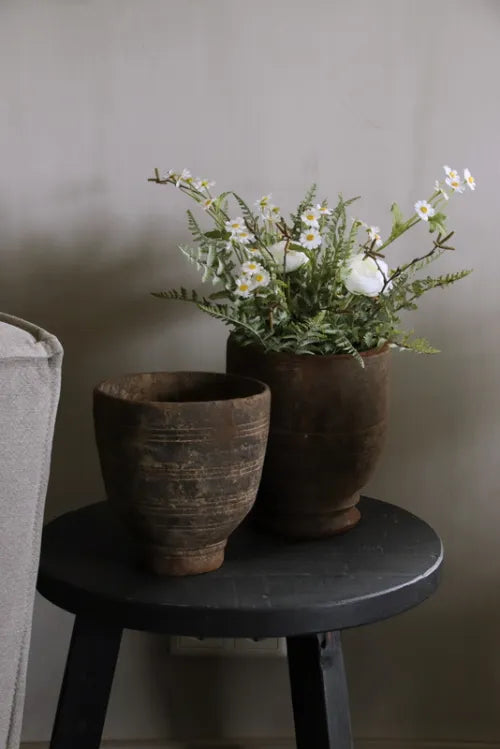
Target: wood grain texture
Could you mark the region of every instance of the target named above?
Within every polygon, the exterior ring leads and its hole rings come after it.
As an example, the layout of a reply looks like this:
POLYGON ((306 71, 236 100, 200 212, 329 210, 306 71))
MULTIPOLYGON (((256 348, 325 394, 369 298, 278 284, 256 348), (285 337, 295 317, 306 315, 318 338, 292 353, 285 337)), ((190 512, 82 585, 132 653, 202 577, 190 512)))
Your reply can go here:
POLYGON ((74 613, 95 613, 126 628, 154 631, 175 635, 218 637, 280 637, 343 629, 387 618, 418 604, 436 590, 443 556, 441 540, 426 523, 399 507, 373 499, 361 498, 362 520, 350 533, 328 539, 292 543, 257 530, 247 521, 229 540, 224 567, 207 575, 175 579, 159 578, 137 567, 137 549, 124 528, 116 520, 107 503, 99 503, 64 515, 49 524, 44 530, 38 588, 43 595, 57 605, 74 613))
POLYGON ((122 630, 119 626, 111 625, 82 616, 76 618, 74 626, 50 744, 50 749, 99 749, 105 720, 106 712, 121 641, 122 630))
POLYGON ((96 438, 105 486, 111 505, 135 536, 146 566, 157 574, 184 575, 211 571, 222 565, 227 538, 249 512, 255 500, 263 466, 269 425, 270 393, 266 386, 249 378, 213 373, 191 372, 156 372, 118 377, 100 384, 94 391, 94 417, 96 438))
POLYGON ((289 671, 290 679, 297 749, 353 749, 348 691, 343 658, 340 633, 335 632, 288 638, 287 642, 289 671))

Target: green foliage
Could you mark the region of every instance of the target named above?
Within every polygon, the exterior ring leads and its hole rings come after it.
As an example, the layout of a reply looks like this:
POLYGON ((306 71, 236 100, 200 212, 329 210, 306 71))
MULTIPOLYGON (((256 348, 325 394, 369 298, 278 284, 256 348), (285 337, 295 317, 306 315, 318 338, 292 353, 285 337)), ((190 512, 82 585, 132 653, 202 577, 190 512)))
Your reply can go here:
POLYGON ((407 287, 413 294, 417 298, 427 291, 433 288, 443 288, 452 284, 464 278, 473 271, 465 269, 461 271, 435 277, 428 277, 412 281, 408 283, 407 287))
POLYGON ((304 198, 297 208, 296 212, 291 214, 290 217, 292 225, 291 236, 295 238, 298 236, 301 224, 301 216, 308 207, 311 206, 316 198, 317 190, 317 186, 314 182, 306 193, 304 198))
POLYGON ((436 231, 444 235, 448 232, 445 225, 446 220, 446 216, 441 212, 436 212, 433 216, 429 218, 429 230, 431 233, 436 231))
POLYGON ((404 232, 405 222, 403 215, 397 203, 393 202, 391 206, 392 220, 393 221, 392 226, 390 237, 392 241, 404 232))
POLYGON ((425 354, 436 354, 441 352, 434 347, 424 338, 418 338, 412 337, 414 332, 407 332, 401 334, 399 338, 393 344, 403 350, 410 350, 416 353, 425 354))
POLYGON ((255 315, 248 315, 244 310, 240 310, 238 315, 234 316, 230 306, 210 303, 200 303, 196 306, 202 311, 230 326, 234 325, 240 334, 244 332, 244 339, 246 343, 256 343, 265 346, 264 338, 265 330, 260 317, 255 315))
MULTIPOLYGON (((241 345, 257 344, 267 351, 287 351, 305 355, 350 354, 363 366, 362 352, 388 345, 421 353, 436 353, 437 349, 423 339, 401 330, 401 311, 417 309, 417 303, 429 290, 451 286, 472 272, 465 270, 433 276, 419 274, 453 248, 448 243, 453 233, 447 233, 445 216, 440 209, 444 199, 438 191, 429 199, 435 208, 435 214, 429 217, 428 227, 433 236, 431 249, 410 261, 389 269, 383 279, 376 296, 349 290, 347 279, 352 258, 370 259, 380 271, 381 263, 390 263, 385 251, 396 239, 421 221, 415 213, 406 219, 396 202, 391 205, 392 227, 386 242, 376 242, 371 233, 365 238, 366 224, 348 216, 348 208, 358 197, 345 200, 341 194, 331 211, 322 213, 317 220, 322 246, 311 250, 301 246, 301 232, 307 229, 302 218, 305 211, 312 208, 316 199, 316 186, 312 185, 288 222, 264 213, 255 214, 241 197, 233 192, 225 192, 214 198, 206 213, 216 226, 205 231, 191 211, 186 212, 194 245, 180 247, 181 251, 200 272, 202 283, 210 282, 218 288, 206 296, 184 289, 156 292, 156 297, 193 303, 202 311, 227 325, 241 345), (255 238, 250 247, 225 229, 229 217, 228 198, 233 199, 237 214, 242 216, 248 229, 255 238), (254 282, 258 275, 244 275, 248 260, 258 261, 262 283, 254 282), (282 253, 302 259, 292 271, 286 272, 282 253), (252 288, 239 287, 240 279, 252 288)), ((198 203, 206 202, 207 194, 190 184, 180 188, 198 203)), ((157 176, 153 181, 162 184, 176 181, 175 175, 162 180, 157 176)))
POLYGON ((249 227, 255 226, 256 222, 256 217, 246 203, 240 196, 233 192, 227 194, 232 194, 237 202, 241 210, 243 216, 249 227))
POLYGON ((203 232, 199 226, 193 214, 190 210, 187 210, 188 224, 189 229, 195 242, 201 242, 204 240, 205 236, 203 232))
POLYGON ((152 296, 163 299, 181 301, 192 302, 196 304, 201 304, 207 301, 194 290, 188 292, 183 286, 178 290, 172 290, 156 292, 152 292, 152 296))
POLYGON ((334 210, 326 230, 326 240, 322 260, 318 270, 318 278, 317 289, 321 296, 321 306, 330 307, 338 295, 341 282, 340 275, 342 267, 353 249, 360 225, 360 221, 354 220, 346 238, 348 220, 346 208, 360 198, 354 197, 345 201, 340 193, 337 205, 334 210))
POLYGON ((194 247, 181 245, 179 249, 196 267, 202 274, 202 283, 211 280, 213 284, 222 283, 228 286, 232 286, 232 272, 235 265, 230 253, 226 248, 226 242, 221 243, 204 241, 199 245, 194 247))

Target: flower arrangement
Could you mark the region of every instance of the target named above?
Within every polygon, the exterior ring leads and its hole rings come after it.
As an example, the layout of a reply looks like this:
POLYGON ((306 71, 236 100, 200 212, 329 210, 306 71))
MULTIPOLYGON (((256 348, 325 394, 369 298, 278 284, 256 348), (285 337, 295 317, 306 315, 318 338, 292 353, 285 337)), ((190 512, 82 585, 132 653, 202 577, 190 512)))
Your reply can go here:
POLYGON ((216 288, 206 296, 184 289, 156 292, 155 296, 194 303, 198 308, 228 325, 240 345, 257 344, 266 351, 321 355, 347 352, 362 362, 360 353, 386 344, 423 353, 438 352, 426 341, 400 329, 401 311, 417 309, 416 301, 430 289, 449 286, 469 274, 470 270, 435 276, 418 276, 428 265, 453 248, 449 243, 454 232, 447 230, 443 209, 451 194, 462 194, 467 187, 474 191, 476 182, 467 168, 461 178, 457 171, 445 165, 443 181, 437 180, 429 199, 416 201, 413 214, 406 219, 396 202, 391 205, 392 228, 387 238, 382 238, 379 228, 354 217, 349 221, 346 210, 357 198, 345 200, 341 195, 333 209, 326 201, 316 202, 316 185, 312 186, 288 221, 268 193, 258 199, 252 208, 236 193, 227 191, 217 195, 213 192, 214 182, 193 176, 186 168, 180 173, 169 171, 163 178, 157 169, 150 181, 162 185, 173 185, 195 201, 213 221, 214 227, 208 230, 202 227, 191 211, 187 211, 189 227, 195 246, 181 246, 180 250, 203 273, 202 282, 210 281, 216 288), (386 250, 402 235, 419 223, 426 224, 431 234, 431 248, 422 255, 393 267, 386 258, 386 250), (237 211, 230 212, 229 201, 234 201, 237 211))

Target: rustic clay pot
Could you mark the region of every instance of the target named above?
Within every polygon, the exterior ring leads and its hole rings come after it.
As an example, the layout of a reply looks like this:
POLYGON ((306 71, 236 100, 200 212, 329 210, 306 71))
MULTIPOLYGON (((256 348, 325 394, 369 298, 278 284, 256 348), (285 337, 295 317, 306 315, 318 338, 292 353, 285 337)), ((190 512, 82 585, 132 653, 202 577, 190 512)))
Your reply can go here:
POLYGON ((107 495, 112 505, 136 536, 147 568, 159 574, 176 575, 196 574, 217 569, 223 562, 227 538, 249 512, 255 500, 263 464, 269 425, 270 393, 267 385, 245 377, 197 372, 156 373, 121 376, 101 383, 94 389, 94 415, 96 438, 107 495))
POLYGON ((240 347, 230 336, 227 349, 227 371, 257 378, 270 385, 272 396, 271 421, 267 452, 260 489, 255 509, 255 517, 265 527, 286 536, 298 538, 316 538, 346 531, 359 521, 360 513, 356 507, 360 491, 372 475, 383 446, 387 417, 389 346, 362 354, 365 369, 350 355, 298 355, 286 353, 267 353, 255 346, 240 347))

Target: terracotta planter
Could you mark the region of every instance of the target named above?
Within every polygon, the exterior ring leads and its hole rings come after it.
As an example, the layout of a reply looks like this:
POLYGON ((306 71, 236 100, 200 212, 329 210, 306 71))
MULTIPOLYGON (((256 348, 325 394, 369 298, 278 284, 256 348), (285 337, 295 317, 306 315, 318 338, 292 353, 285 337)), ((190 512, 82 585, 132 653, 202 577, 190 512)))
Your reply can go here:
POLYGON ((386 429, 388 390, 388 370, 390 349, 386 347, 363 354, 364 369, 350 356, 338 355, 318 356, 281 353, 266 353, 257 347, 240 347, 230 336, 227 349, 227 371, 255 377, 270 385, 272 396, 271 421, 267 454, 255 514, 262 525, 285 536, 300 538, 316 538, 346 531, 358 522, 360 514, 356 507, 360 491, 372 475, 383 446, 386 429))
POLYGON ((113 507, 135 535, 147 567, 158 574, 178 575, 195 574, 216 569, 222 564, 228 535, 239 525, 254 503, 262 471, 269 425, 270 391, 264 384, 245 377, 194 372, 159 373, 127 375, 103 382, 94 389, 94 415, 96 438, 107 495, 113 507))

